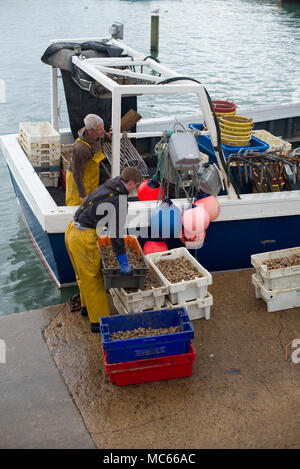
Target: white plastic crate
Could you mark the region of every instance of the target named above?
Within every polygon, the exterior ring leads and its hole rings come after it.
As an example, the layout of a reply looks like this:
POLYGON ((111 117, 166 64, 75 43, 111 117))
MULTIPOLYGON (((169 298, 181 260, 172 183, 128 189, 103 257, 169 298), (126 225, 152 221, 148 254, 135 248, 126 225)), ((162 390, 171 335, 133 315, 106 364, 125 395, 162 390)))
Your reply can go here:
POLYGON ((44 171, 51 171, 51 167, 55 171, 60 171, 60 157, 61 159, 60 150, 60 134, 47 122, 38 122, 34 123, 30 122, 19 123, 20 134, 19 141, 21 146, 34 168, 40 169, 44 168, 44 171))
POLYGON ((60 171, 54 172, 41 172, 37 173, 39 177, 43 183, 45 187, 58 187, 58 183, 60 175, 60 171))
POLYGON ((109 293, 110 293, 115 307, 119 314, 128 314, 128 312, 125 307, 117 293, 117 290, 113 288, 111 288, 110 290, 109 288, 109 293))
MULTIPOLYGON (((154 309, 158 309, 163 307, 165 303, 165 298, 169 291, 168 286, 164 285, 163 282, 155 272, 155 274, 161 285, 160 287, 154 288, 147 290, 140 290, 140 289, 135 292, 129 293, 122 288, 117 291, 117 293, 121 299, 126 308, 129 313, 154 309)), ((150 267, 153 271, 155 270, 150 267)))
POLYGON ((147 260, 149 263, 155 270, 163 281, 165 285, 167 285, 169 289, 168 297, 172 304, 180 304, 186 301, 200 299, 205 297, 207 293, 207 289, 208 285, 212 284, 212 276, 189 252, 186 248, 182 247, 158 253, 153 253, 146 255, 147 260), (202 275, 202 277, 191 280, 174 283, 169 282, 156 265, 160 260, 173 260, 181 257, 183 257, 190 261, 202 275))
POLYGON ((255 130, 253 133, 254 136, 269 144, 269 148, 268 150, 276 151, 277 150, 281 150, 281 153, 285 155, 292 149, 292 147, 291 143, 285 141, 273 135, 269 132, 265 130, 255 130))
POLYGON ((213 297, 208 291, 207 294, 204 298, 190 301, 183 302, 182 304, 177 305, 171 304, 171 307, 185 307, 189 316, 190 320, 194 320, 202 318, 209 320, 210 318, 211 307, 213 304, 213 297))
MULTIPOLYGON (((193 300, 191 301, 185 302, 179 305, 175 305, 170 302, 166 297, 165 300, 165 304, 161 307, 153 308, 154 310, 165 309, 169 309, 177 307, 185 307, 187 311, 189 317, 191 321, 194 320, 204 318, 209 321, 210 317, 211 307, 213 304, 213 299, 212 295, 208 292, 206 296, 202 299, 193 300)), ((110 289, 109 291, 112 297, 113 303, 119 314, 126 314, 130 313, 126 308, 121 299, 118 293, 118 289, 110 289)))
POLYGON ((251 263, 255 269, 257 277, 263 284, 266 290, 278 290, 300 287, 300 266, 294 266, 281 268, 277 269, 267 270, 267 266, 263 263, 269 260, 280 258, 289 257, 296 254, 300 254, 300 247, 291 248, 251 255, 251 263))
MULTIPOLYGON (((114 305, 117 310, 119 314, 126 314, 130 313, 127 309, 122 300, 119 294, 119 290, 118 289, 111 288, 109 291, 111 295, 114 305)), ((175 306, 173 306, 165 297, 165 301, 163 306, 162 307, 158 307, 150 308, 150 310, 152 309, 156 310, 163 309, 168 309, 175 306)), ((136 311, 134 312, 138 312, 140 311, 136 311)))
POLYGON ((21 138, 18 138, 19 143, 34 168, 51 167, 56 167, 60 168, 60 153, 59 149, 52 150, 34 151, 30 150, 24 143, 21 138))
POLYGON ((252 284, 254 285, 256 298, 261 298, 267 303, 267 312, 274 312, 294 308, 300 306, 300 288, 296 288, 273 290, 267 290, 263 284, 257 277, 255 273, 252 276, 252 284))
POLYGON ((51 149, 58 148, 60 151, 60 135, 49 122, 20 122, 19 127, 20 137, 26 145, 33 150, 51 149))

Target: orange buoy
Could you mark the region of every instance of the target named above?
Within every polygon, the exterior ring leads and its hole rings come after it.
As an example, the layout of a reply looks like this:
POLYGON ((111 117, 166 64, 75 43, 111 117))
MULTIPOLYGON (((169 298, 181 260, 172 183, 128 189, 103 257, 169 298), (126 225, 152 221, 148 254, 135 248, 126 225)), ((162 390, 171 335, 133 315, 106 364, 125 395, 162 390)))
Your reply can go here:
MULTIPOLYGON (((160 191, 161 185, 159 182, 149 178, 149 179, 143 181, 139 186, 137 191, 138 197, 140 201, 145 201, 158 200, 159 195, 160 191)), ((163 199, 164 193, 164 189, 162 189, 162 193, 161 196, 163 199)))
POLYGON ((167 251, 168 249, 168 247, 165 241, 159 240, 161 241, 157 241, 147 240, 143 248, 143 253, 146 255, 151 253, 167 251))

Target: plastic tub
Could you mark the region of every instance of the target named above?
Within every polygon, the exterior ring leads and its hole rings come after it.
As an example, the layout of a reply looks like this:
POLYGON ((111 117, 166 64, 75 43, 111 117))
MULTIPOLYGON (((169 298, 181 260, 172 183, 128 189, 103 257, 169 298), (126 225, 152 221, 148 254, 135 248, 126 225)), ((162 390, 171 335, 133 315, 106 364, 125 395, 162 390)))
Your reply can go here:
POLYGON ((253 126, 246 127, 240 128, 222 124, 220 120, 220 125, 221 131, 223 131, 228 134, 232 135, 236 135, 237 130, 239 130, 241 135, 252 133, 253 129, 253 126))
POLYGON ((60 153, 60 135, 54 127, 48 122, 42 121, 44 122, 23 122, 19 123, 19 129, 20 137, 28 148, 29 150, 33 151, 35 150, 43 152, 44 150, 57 149, 60 153))
POLYGON ((222 133, 224 133, 229 135, 240 136, 246 136, 250 138, 250 137, 252 134, 252 129, 248 130, 242 129, 235 128, 237 129, 230 128, 232 129, 227 128, 227 127, 220 123, 221 134, 222 133))
MULTIPOLYGON (((222 144, 223 153, 226 158, 233 153, 238 153, 241 149, 241 155, 247 150, 255 150, 263 152, 269 148, 269 145, 256 137, 252 136, 249 142, 249 145, 245 146, 230 146, 222 144)), ((209 163, 217 163, 216 157, 213 148, 210 137, 206 135, 201 135, 197 137, 198 145, 201 151, 209 155, 209 163)), ((194 123, 187 126, 193 130, 203 130, 203 124, 198 124, 194 123)))
POLYGON ((210 318, 211 307, 213 304, 213 297, 208 291, 207 294, 204 298, 190 301, 183 302, 182 304, 175 306, 180 306, 185 308, 191 321, 199 319, 204 318, 207 320, 211 319, 210 318))
POLYGON ((300 288, 300 265, 268 270, 265 262, 274 259, 282 258, 300 254, 300 247, 279 250, 251 255, 251 263, 256 271, 256 275, 259 281, 262 282, 266 290, 273 290, 293 288, 300 288))
POLYGON ((122 301, 117 292, 118 292, 118 289, 111 288, 110 290, 109 288, 109 292, 111 296, 114 306, 118 312, 118 314, 125 315, 123 314, 128 314, 128 312, 125 306, 122 302, 122 301))
POLYGON ((214 108, 215 111, 218 115, 218 113, 222 115, 224 114, 228 115, 229 113, 234 115, 236 111, 237 105, 232 101, 218 100, 214 100, 212 101, 214 108))
POLYGON ((111 245, 110 237, 106 235, 107 236, 100 236, 97 241, 97 243, 101 258, 101 266, 104 282, 105 289, 108 290, 111 288, 130 288, 143 289, 145 282, 145 278, 148 271, 148 266, 140 245, 136 236, 128 235, 124 237, 125 247, 129 245, 134 248, 138 256, 141 256, 144 266, 138 268, 132 266, 132 272, 129 274, 120 274, 120 266, 113 268, 109 268, 106 266, 102 256, 101 255, 101 247, 104 245, 111 245))
MULTIPOLYGON (((114 305, 117 310, 119 314, 129 314, 133 312, 128 310, 126 306, 123 302, 124 299, 120 296, 120 289, 113 289, 113 288, 108 291, 111 295, 114 305)), ((163 301, 158 302, 161 306, 157 306, 145 309, 140 309, 136 308, 134 312, 148 311, 150 310, 169 309, 173 307, 173 306, 168 300, 166 296, 165 295, 162 299, 163 301)), ((183 305, 179 305, 183 307, 185 306, 183 305)))
POLYGON ((109 364, 107 360, 107 354, 103 351, 105 371, 109 376, 111 383, 121 386, 149 382, 171 379, 176 378, 187 377, 192 375, 192 369, 196 354, 191 342, 189 352, 182 354, 134 361, 109 364))
POLYGON ((104 317, 100 317, 100 331, 102 339, 103 350, 107 353, 107 359, 108 363, 115 363, 139 360, 147 358, 154 358, 171 355, 183 354, 188 352, 190 347, 190 342, 194 337, 194 330, 185 308, 181 307, 175 307, 171 309, 165 309, 127 314, 118 316, 104 317), (180 332, 151 336, 121 340, 112 340, 110 336, 112 332, 132 330, 139 328, 167 328, 171 326, 180 326, 180 332))
POLYGON ((116 292, 129 313, 140 312, 140 311, 158 309, 163 307, 165 303, 165 298, 168 293, 168 288, 159 277, 155 272, 153 272, 157 278, 161 285, 158 287, 145 290, 138 289, 134 292, 126 292, 124 288, 119 288, 116 292))
MULTIPOLYGON (((164 305, 160 309, 171 309, 175 307, 181 307, 185 308, 189 317, 191 321, 198 319, 204 318, 208 321, 210 319, 211 307, 213 304, 213 297, 208 291, 207 294, 204 298, 184 302, 180 304, 173 305, 166 297, 164 300, 164 305)), ((119 314, 127 314, 129 313, 120 296, 119 295, 119 289, 109 289, 114 305, 117 310, 119 314)))
POLYGON ((222 133, 221 136, 221 140, 222 144, 229 146, 245 146, 249 145, 250 137, 249 135, 249 138, 239 137, 228 135, 222 133))
POLYGON ((206 297, 208 285, 212 284, 212 276, 189 252, 184 246, 160 253, 153 253, 146 256, 149 263, 155 270, 163 281, 165 285, 167 285, 169 289, 169 294, 167 295, 173 305, 184 303, 182 302, 198 299, 206 297), (160 260, 175 260, 181 257, 183 257, 192 263, 195 268, 203 275, 201 277, 176 283, 169 282, 156 265, 160 260))
POLYGON ((254 285, 256 298, 261 298, 267 303, 267 312, 274 312, 288 309, 295 308, 300 306, 300 288, 297 287, 293 288, 273 290, 267 290, 262 282, 258 278, 255 273, 252 276, 252 284, 254 285))
POLYGON ((235 115, 235 112, 229 113, 228 112, 224 113, 225 112, 220 113, 216 112, 216 115, 218 119, 225 114, 228 116, 229 115, 235 115))

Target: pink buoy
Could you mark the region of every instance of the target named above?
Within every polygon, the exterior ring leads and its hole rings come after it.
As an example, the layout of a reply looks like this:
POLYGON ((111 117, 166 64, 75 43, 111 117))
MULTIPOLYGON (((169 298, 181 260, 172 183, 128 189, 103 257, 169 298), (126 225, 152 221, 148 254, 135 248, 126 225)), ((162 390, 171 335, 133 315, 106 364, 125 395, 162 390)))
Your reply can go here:
POLYGON ((151 240, 147 241, 146 242, 143 248, 143 252, 145 255, 156 252, 160 252, 167 251, 168 249, 168 247, 165 241, 149 241, 151 240))
POLYGON ((210 221, 211 221, 215 220, 218 216, 220 212, 220 206, 216 198, 212 195, 208 197, 206 197, 195 202, 194 201, 194 205, 199 206, 203 206, 208 213, 209 215, 210 221))
POLYGON ((198 233, 200 233, 204 231, 208 228, 210 221, 209 215, 202 204, 200 204, 194 208, 184 211, 182 216, 183 234, 185 237, 190 239, 198 233))
POLYGON ((182 243, 189 249, 190 248, 196 249, 202 247, 206 236, 206 232, 204 231, 199 233, 198 233, 190 239, 185 237, 180 238, 182 243))

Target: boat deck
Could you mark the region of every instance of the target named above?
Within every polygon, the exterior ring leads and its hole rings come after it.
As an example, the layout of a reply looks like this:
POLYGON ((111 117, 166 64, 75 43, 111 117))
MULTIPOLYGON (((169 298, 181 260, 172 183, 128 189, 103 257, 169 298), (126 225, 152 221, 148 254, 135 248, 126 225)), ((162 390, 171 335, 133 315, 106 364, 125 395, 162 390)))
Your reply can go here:
POLYGON ((89 448, 116 449, 139 448, 190 449, 213 448, 300 448, 300 364, 292 363, 291 354, 295 349, 288 347, 288 360, 285 359, 286 345, 300 335, 300 309, 296 308, 268 314, 264 301, 256 299, 251 281, 252 269, 227 273, 213 274, 213 283, 209 290, 214 299, 210 320, 201 319, 194 321, 196 358, 192 377, 123 387, 112 385, 104 372, 99 335, 90 333, 88 321, 77 313, 69 313, 63 305, 1 317, 1 338, 7 343, 7 365, 1 364, 0 394, 1 412, 0 432, 2 448, 89 448))

